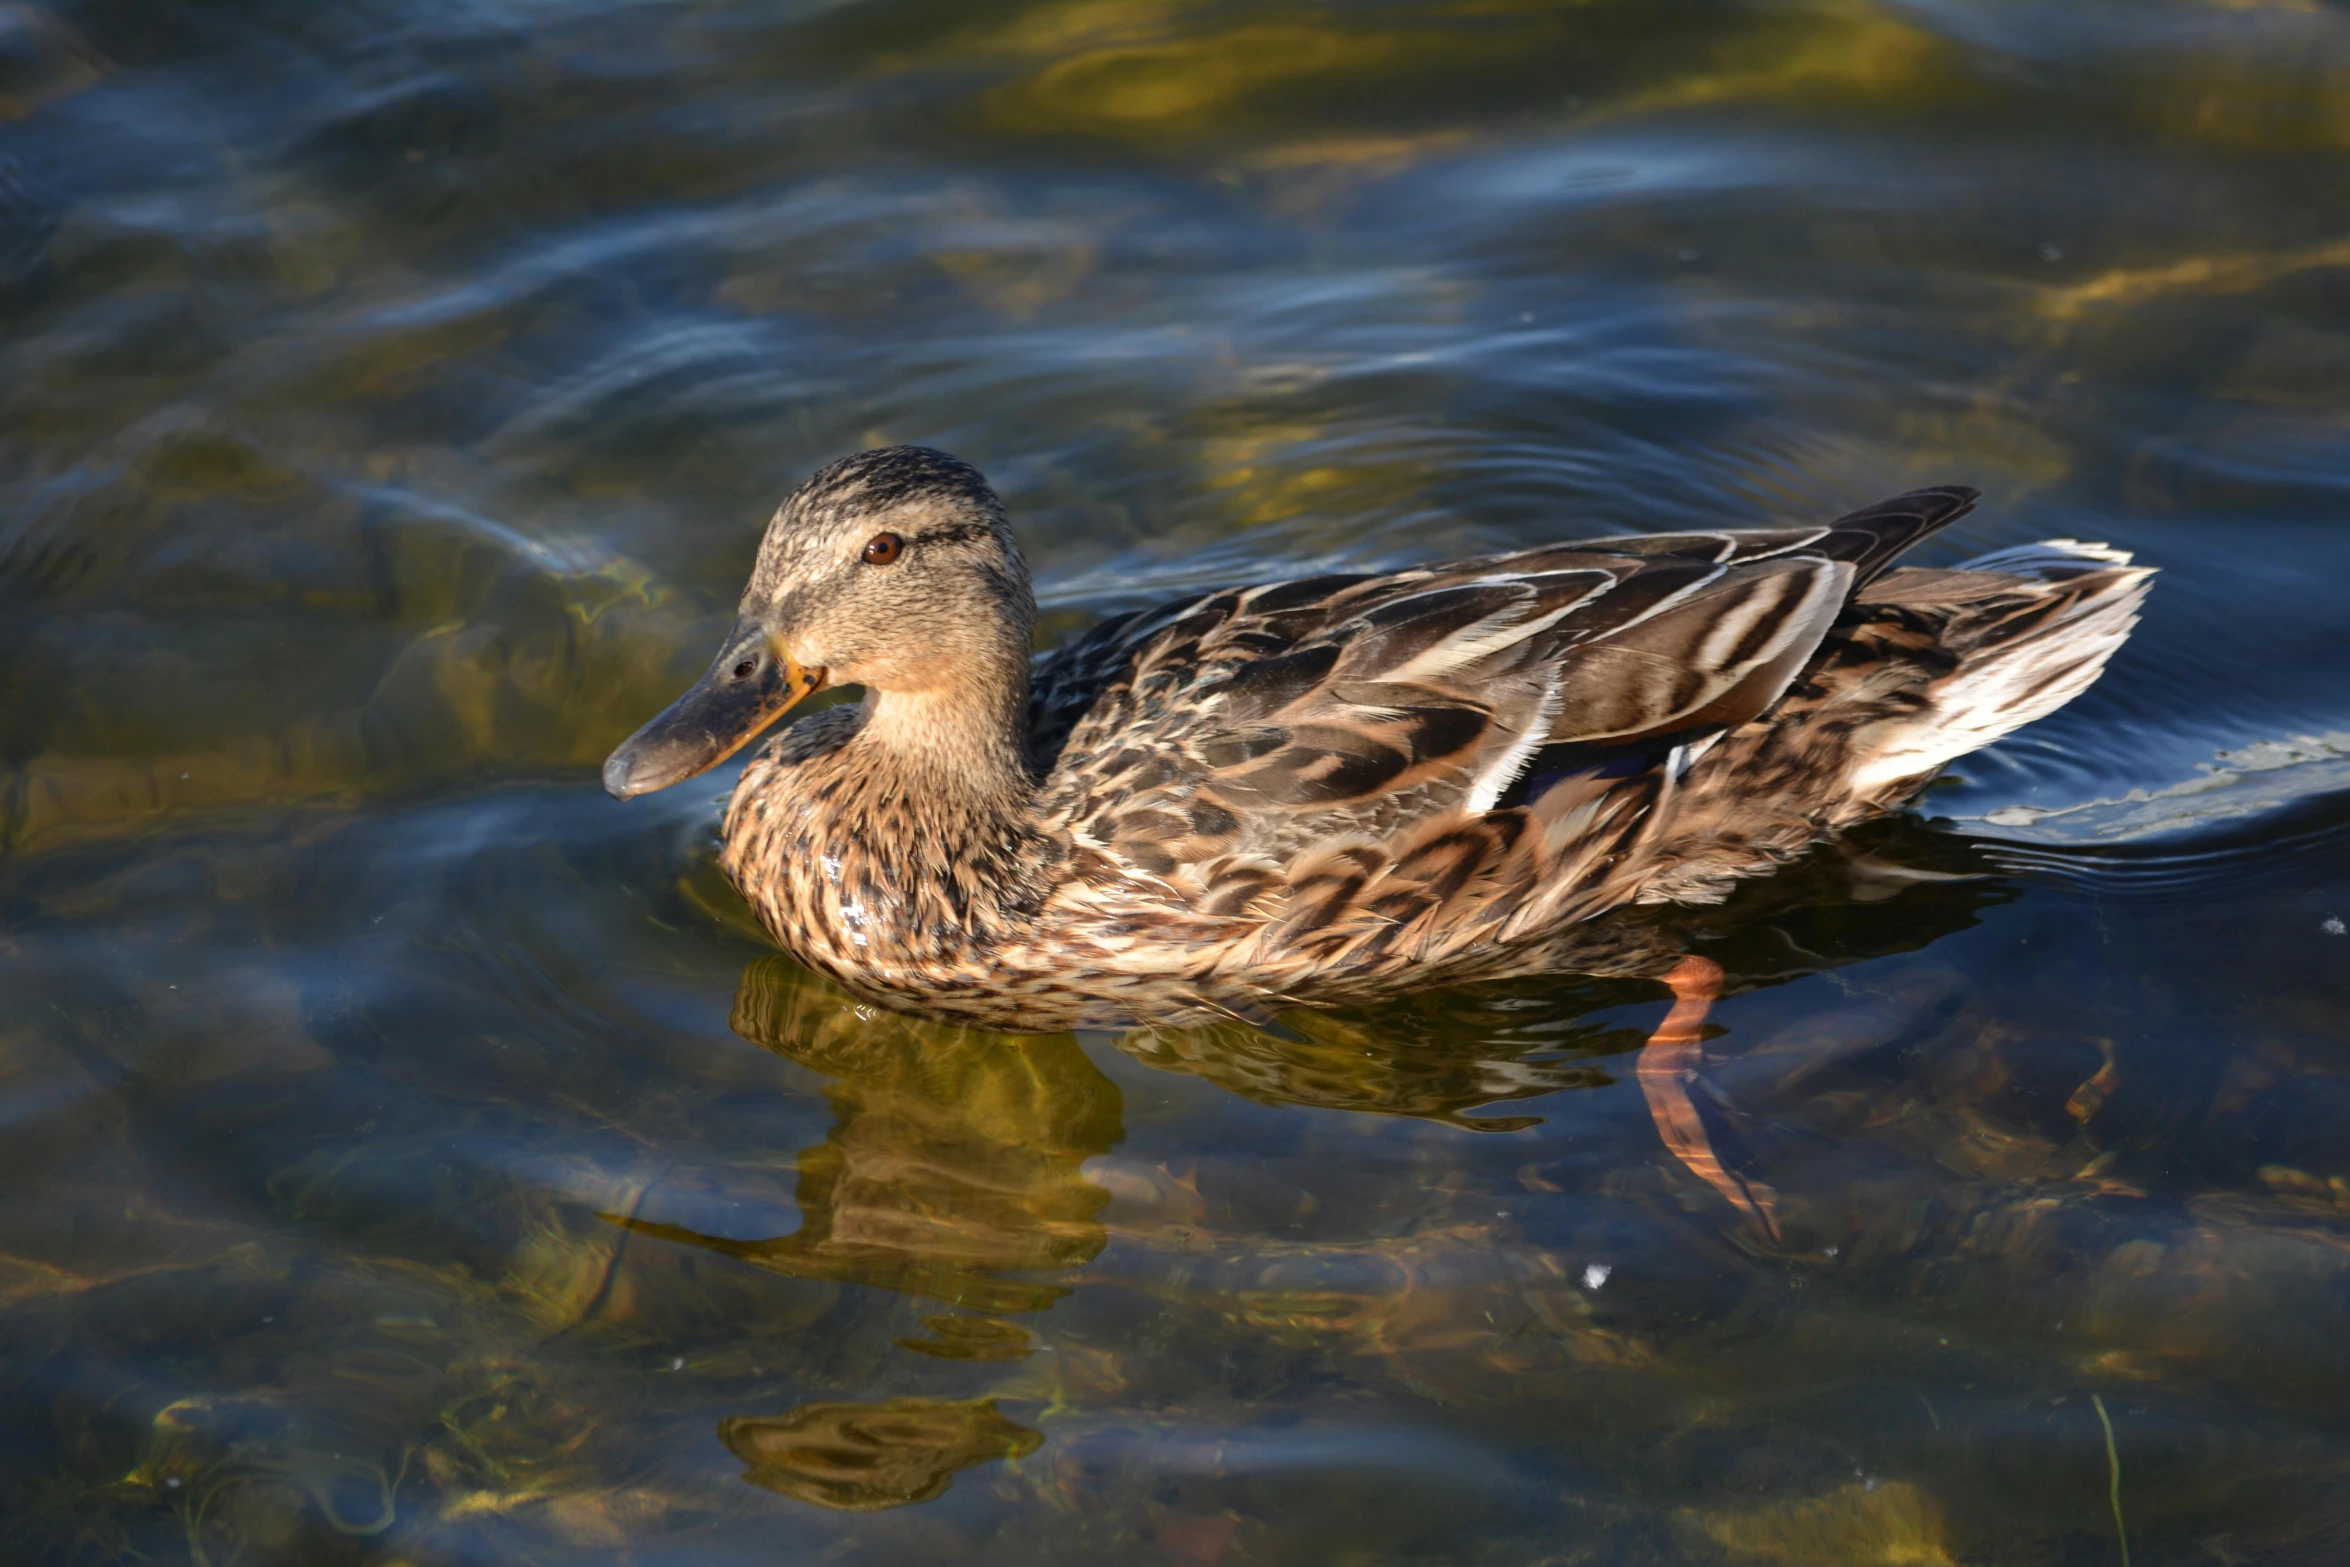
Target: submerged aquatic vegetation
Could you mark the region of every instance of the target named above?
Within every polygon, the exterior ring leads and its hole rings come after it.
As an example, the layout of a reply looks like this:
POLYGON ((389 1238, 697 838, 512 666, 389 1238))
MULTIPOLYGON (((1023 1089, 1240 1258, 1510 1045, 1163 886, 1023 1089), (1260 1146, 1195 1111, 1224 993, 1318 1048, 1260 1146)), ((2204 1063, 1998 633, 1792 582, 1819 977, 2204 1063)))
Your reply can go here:
POLYGON ((817 1404, 774 1418, 731 1418, 721 1423, 720 1438, 748 1467, 745 1478, 767 1489, 838 1510, 864 1512, 928 1501, 944 1492, 957 1471, 987 1460, 1022 1456, 1035 1451, 1044 1438, 998 1415, 990 1399, 963 1403, 902 1398, 880 1406, 817 1404))

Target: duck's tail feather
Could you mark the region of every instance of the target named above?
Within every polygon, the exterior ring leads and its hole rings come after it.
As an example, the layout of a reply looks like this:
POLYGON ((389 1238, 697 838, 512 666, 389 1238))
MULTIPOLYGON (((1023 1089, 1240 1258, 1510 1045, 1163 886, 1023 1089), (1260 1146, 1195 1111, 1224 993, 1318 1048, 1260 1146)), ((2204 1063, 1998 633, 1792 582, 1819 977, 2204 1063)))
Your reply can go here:
MULTIPOLYGON (((2070 539, 2050 539, 1997 551, 1967 561, 1957 569, 2026 575, 2067 577, 2104 566, 2129 566, 2134 560, 2132 553, 2100 542, 2087 542, 2070 539)), ((2140 575, 2149 574, 2154 568, 2140 568, 2140 575)))
POLYGON ((1827 833, 1904 804, 1941 766, 2059 708, 2091 684, 2134 626, 2153 571, 2104 546, 2051 541, 2000 552, 1956 569, 1904 568, 1889 571, 1863 591, 1786 696, 1759 720, 1729 732, 1691 771, 1654 839, 1638 902, 1714 902, 1737 880, 1790 859, 1827 833))
MULTIPOLYGON (((1849 784, 1856 796, 1893 802, 1944 765, 2062 707, 2092 684, 2135 625, 2153 570, 2132 565, 2129 553, 2098 544, 2055 539, 2002 551, 1967 562, 1959 571, 1983 580, 1984 594, 1972 604, 1958 604, 1937 641, 1957 665, 1925 686, 1920 710, 1882 725, 1857 747, 1849 784)), ((1893 573, 1870 596, 1899 604, 1907 595, 1899 573, 1893 573)))

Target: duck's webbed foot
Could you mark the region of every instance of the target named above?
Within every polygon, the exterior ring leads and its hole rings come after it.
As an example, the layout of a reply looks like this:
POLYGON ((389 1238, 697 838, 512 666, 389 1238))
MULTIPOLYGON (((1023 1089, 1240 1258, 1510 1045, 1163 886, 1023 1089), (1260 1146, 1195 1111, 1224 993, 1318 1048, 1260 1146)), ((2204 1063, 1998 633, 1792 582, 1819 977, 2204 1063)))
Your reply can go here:
POLYGON ((1775 1191, 1728 1168, 1719 1157, 1690 1090, 1697 1085, 1705 1057, 1700 1032, 1712 1005, 1720 993, 1724 970, 1709 958, 1685 955, 1663 979, 1675 996, 1675 1005, 1641 1051, 1636 1071, 1658 1132, 1669 1152, 1756 1224, 1773 1243, 1779 1239, 1775 1191))

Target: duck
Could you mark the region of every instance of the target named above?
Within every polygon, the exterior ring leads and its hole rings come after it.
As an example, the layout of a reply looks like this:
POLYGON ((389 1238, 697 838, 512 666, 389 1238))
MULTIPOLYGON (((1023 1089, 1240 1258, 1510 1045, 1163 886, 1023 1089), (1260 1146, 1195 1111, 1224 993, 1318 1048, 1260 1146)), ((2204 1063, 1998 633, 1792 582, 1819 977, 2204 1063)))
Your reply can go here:
POLYGON ((1899 567, 1898 556, 1970 512, 1979 494, 1959 484, 1920 488, 1825 522, 1585 538, 1395 569, 1314 574, 1190 593, 1110 617, 1039 655, 1032 579, 1001 499, 976 467, 925 446, 890 446, 831 462, 789 494, 767 525, 732 627, 702 679, 611 753, 602 782, 619 799, 668 788, 718 766, 817 691, 861 687, 861 699, 807 711, 757 750, 725 802, 719 864, 766 930, 788 954, 866 1003, 1010 1033, 1276 1020, 1285 1009, 1358 1004, 1420 988, 1558 971, 1665 979, 1676 1005, 1640 1063, 1668 1140, 1712 1157, 1681 1089, 1720 970, 1618 912, 1704 908, 1863 819, 1904 808, 1948 763, 2058 709, 2093 683, 2135 625, 2152 572, 2111 547, 2060 539, 1994 552, 1955 567, 1899 567))

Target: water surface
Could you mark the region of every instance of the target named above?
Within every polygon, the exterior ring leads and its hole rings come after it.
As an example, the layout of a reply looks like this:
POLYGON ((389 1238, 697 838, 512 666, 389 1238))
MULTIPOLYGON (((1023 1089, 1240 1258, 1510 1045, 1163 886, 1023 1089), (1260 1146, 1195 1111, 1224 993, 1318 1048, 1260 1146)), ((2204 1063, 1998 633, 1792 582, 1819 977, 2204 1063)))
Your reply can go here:
POLYGON ((9 0, 0 28, 0 1555, 35 1563, 2111 1563, 2330 1561, 2350 1540, 2350 173, 2350 11, 2314 0, 1634 0, 1297 3, 626 0, 9 0), (1782 1195, 1774 1240, 1664 1152, 1629 1069, 1662 989, 1560 975, 1252 1029, 998 1039, 861 1009, 771 951, 713 870, 714 778, 620 806, 595 766, 709 657, 775 499, 820 461, 895 440, 948 447, 996 480, 1036 563, 1049 635, 1189 587, 1631 530, 1810 519, 1927 481, 1978 484, 1985 506, 1918 557, 1937 563, 2044 536, 2110 541, 2163 568, 2144 626, 2086 697, 1959 767, 1922 802, 1706 915, 1703 948, 1731 970, 1710 1072, 1733 1156, 1782 1195))

